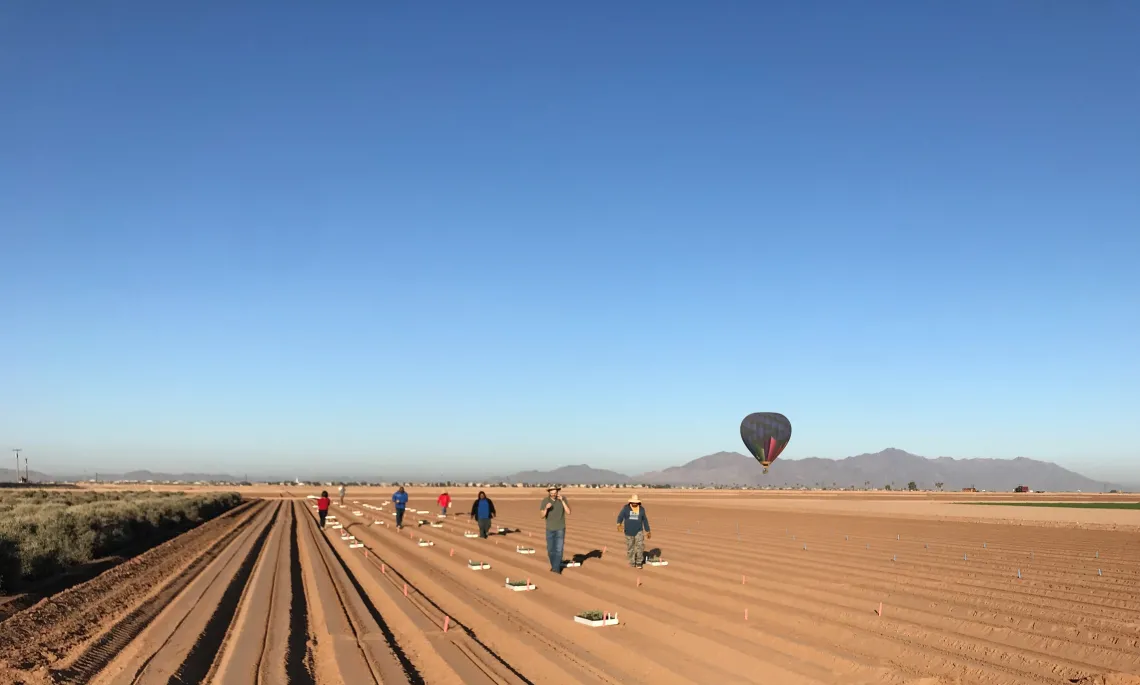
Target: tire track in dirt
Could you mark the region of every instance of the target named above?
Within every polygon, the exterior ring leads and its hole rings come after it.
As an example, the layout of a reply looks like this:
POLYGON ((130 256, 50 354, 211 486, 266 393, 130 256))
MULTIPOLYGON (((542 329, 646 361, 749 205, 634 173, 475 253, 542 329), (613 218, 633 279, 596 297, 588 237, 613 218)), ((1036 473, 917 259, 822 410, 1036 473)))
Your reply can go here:
MULTIPOLYGON (((191 584, 220 556, 229 548, 233 540, 245 532, 264 509, 264 504, 258 501, 230 520, 231 525, 179 571, 164 581, 151 595, 146 597, 124 616, 106 628, 50 674, 54 683, 84 683, 90 680, 119 654, 141 633, 145 630, 175 597, 191 584)), ((128 582, 121 585, 120 589, 128 591, 137 590, 136 583, 128 582)), ((120 593, 112 591, 106 599, 113 601, 120 597, 120 593)), ((182 539, 181 535, 170 543, 175 543, 182 539)), ((164 564, 157 568, 164 570, 169 566, 164 564)))
POLYGON ((226 549, 157 616, 92 682, 98 683, 160 683, 203 682, 223 641, 255 561, 277 513, 277 506, 265 505, 256 516, 255 521, 230 542, 226 549))
POLYGON ((217 658, 210 681, 218 685, 245 685, 256 682, 284 683, 290 681, 286 673, 290 632, 293 627, 289 614, 291 602, 290 545, 289 534, 293 527, 292 505, 279 505, 278 513, 246 588, 223 646, 217 658))
POLYGON ((311 517, 307 517, 310 522, 299 533, 301 541, 301 564, 305 570, 306 590, 310 598, 310 628, 317 637, 314 653, 315 671, 320 674, 335 669, 343 683, 422 683, 423 680, 365 594, 333 552, 327 540, 319 532, 311 517))
MULTIPOLYGON (((496 683, 504 685, 524 684, 530 682, 508 663, 473 636, 464 631, 461 623, 448 617, 413 591, 406 598, 395 585, 395 574, 380 574, 380 560, 367 552, 338 551, 342 545, 336 530, 325 530, 336 557, 345 565, 354 581, 385 617, 389 627, 405 647, 427 683, 460 683, 473 685, 496 683)), ((359 524, 349 523, 344 534, 359 524)))
MULTIPOLYGON (((162 605, 155 598, 169 592, 169 584, 191 576, 202 567, 201 556, 215 554, 233 530, 246 524, 259 505, 249 501, 203 524, 175 539, 166 542, 113 568, 91 580, 63 591, 9 618, 0 625, 0 683, 12 672, 24 674, 38 673, 42 681, 62 676, 100 640, 103 626, 116 626, 142 605, 162 605), (58 673, 47 673, 49 667, 58 673)), ((130 632, 120 625, 119 632, 129 636, 130 632)), ((89 660, 98 660, 97 655, 87 655, 89 660)), ((82 665, 74 675, 81 676, 82 665)))

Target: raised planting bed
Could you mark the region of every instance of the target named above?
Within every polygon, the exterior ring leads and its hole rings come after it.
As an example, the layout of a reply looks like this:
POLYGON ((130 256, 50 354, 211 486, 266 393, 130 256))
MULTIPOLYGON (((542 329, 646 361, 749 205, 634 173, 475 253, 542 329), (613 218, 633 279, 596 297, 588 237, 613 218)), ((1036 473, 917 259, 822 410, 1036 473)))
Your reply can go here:
POLYGON ((645 558, 645 565, 656 566, 668 566, 669 562, 658 557, 656 558, 645 558))
POLYGON ((464 537, 467 538, 476 538, 478 537, 478 533, 468 531, 464 533, 464 537))
POLYGON ((530 547, 516 546, 516 552, 522 554, 528 554, 532 555, 535 554, 535 549, 530 547))
POLYGON ((478 561, 474 561, 468 560, 468 568, 471 570, 486 570, 491 568, 491 565, 489 563, 478 561))
POLYGON ((513 581, 508 578, 505 581, 505 585, 506 589, 517 592, 528 591, 532 591, 536 589, 536 585, 529 582, 529 580, 517 580, 513 581))
POLYGON ((429 547, 434 546, 434 542, 420 539, 417 544, 421 547, 429 547))
POLYGON ((585 611, 574 617, 575 622, 594 627, 598 627, 618 625, 619 621, 617 614, 613 613, 598 611, 585 611))

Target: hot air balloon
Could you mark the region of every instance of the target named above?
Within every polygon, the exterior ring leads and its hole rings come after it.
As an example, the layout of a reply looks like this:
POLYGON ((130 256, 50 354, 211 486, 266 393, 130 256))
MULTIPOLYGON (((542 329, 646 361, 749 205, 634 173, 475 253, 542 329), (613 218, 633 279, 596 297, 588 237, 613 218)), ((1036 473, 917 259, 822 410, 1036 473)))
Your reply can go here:
POLYGON ((791 434, 791 423, 783 414, 771 412, 752 413, 743 419, 740 429, 742 439, 749 451, 763 467, 763 473, 767 474, 769 466, 782 452, 790 440, 791 434))

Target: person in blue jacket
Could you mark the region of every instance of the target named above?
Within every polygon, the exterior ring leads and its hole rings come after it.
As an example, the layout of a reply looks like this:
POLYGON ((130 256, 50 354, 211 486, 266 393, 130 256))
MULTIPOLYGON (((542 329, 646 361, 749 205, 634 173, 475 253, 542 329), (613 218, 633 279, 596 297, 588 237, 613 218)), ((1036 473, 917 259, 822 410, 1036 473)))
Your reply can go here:
POLYGON ((644 542, 651 537, 650 527, 646 513, 641 505, 638 495, 634 494, 623 508, 617 519, 618 529, 624 531, 626 542, 628 564, 634 568, 642 568, 644 561, 644 542))
POLYGON ((397 491, 392 495, 392 501, 395 505, 396 521, 397 529, 402 529, 403 518, 408 500, 408 496, 403 486, 400 486, 397 491))
POLYGON ((487 539, 492 519, 496 516, 496 512, 494 504, 486 495, 484 491, 479 491, 477 498, 473 504, 471 510, 471 517, 477 521, 479 530, 479 536, 484 539, 487 539))

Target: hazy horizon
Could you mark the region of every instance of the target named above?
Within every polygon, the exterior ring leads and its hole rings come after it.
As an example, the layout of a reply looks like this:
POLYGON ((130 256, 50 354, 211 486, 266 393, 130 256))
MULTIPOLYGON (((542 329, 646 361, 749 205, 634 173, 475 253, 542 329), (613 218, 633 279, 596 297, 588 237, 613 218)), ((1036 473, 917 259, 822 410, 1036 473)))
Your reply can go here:
MULTIPOLYGON (((227 461, 215 468, 193 465, 171 469, 124 462, 118 467, 79 465, 65 467, 66 462, 61 463, 60 468, 51 469, 38 465, 36 460, 44 457, 30 457, 30 469, 55 476, 84 476, 93 477, 97 474, 121 474, 134 471, 147 471, 177 474, 184 473, 203 473, 257 479, 290 480, 297 478, 304 481, 349 479, 354 480, 435 480, 464 481, 508 476, 515 473, 532 470, 548 471, 567 466, 587 465, 593 468, 613 471, 629 476, 679 466, 701 457, 720 452, 732 452, 748 455, 745 449, 724 449, 688 457, 675 462, 655 464, 648 467, 624 468, 620 464, 572 461, 539 467, 524 465, 507 466, 497 470, 477 467, 441 469, 420 462, 415 465, 404 462, 368 463, 343 467, 334 466, 320 467, 301 465, 295 468, 287 467, 241 466, 241 462, 227 461)), ((1130 478, 1127 473, 1114 476, 1058 462, 1051 462, 1091 479, 1123 485, 1140 485, 1140 478, 1130 478)), ((1016 457, 1002 457, 939 455, 917 455, 925 458, 950 457, 956 459, 1012 459, 1016 457)), ((827 459, 840 459, 882 451, 874 450, 837 457, 821 457, 827 459)), ((778 483, 779 470, 774 467, 772 482, 778 483)), ((782 455, 776 466, 782 461, 810 458, 805 456, 788 459, 782 455)), ((11 464, 0 469, 14 469, 14 458, 11 464)), ((915 454, 903 448, 890 447, 881 449, 898 449, 915 454)))
POLYGON ((360 4, 347 11, 256 2, 212 12, 196 5, 128 1, 113 11, 95 4, 8 3, 0 28, 0 92, 18 94, 0 110, 0 462, 12 447, 26 449, 34 469, 376 472, 407 463, 431 472, 501 473, 579 463, 633 472, 675 465, 718 450, 741 451, 739 423, 751 411, 779 411, 791 419, 794 435, 782 458, 847 456, 895 445, 917 454, 1041 458, 1096 478, 1140 483, 1140 229, 1139 4, 1021 3, 730 4, 554 5, 537 3, 360 4))

